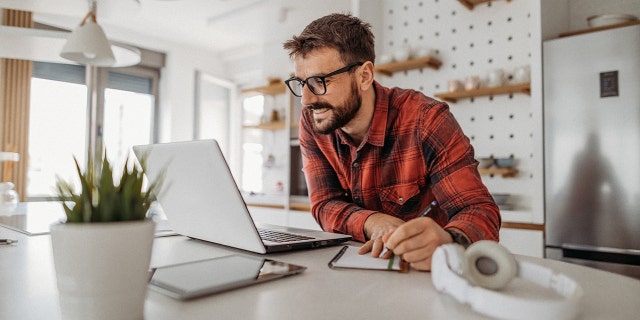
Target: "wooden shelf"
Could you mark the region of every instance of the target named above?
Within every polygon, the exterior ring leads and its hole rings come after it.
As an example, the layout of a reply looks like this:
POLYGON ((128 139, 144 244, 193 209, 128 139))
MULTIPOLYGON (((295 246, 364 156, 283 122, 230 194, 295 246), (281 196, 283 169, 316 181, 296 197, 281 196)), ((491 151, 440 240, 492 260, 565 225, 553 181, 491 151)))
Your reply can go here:
POLYGON ((442 93, 436 93, 435 96, 440 99, 444 101, 454 103, 460 99, 476 97, 481 96, 488 96, 501 94, 514 93, 524 93, 530 96, 530 83, 522 83, 524 84, 509 85, 497 87, 479 88, 481 89, 459 91, 442 93))
POLYGON ((248 129, 254 129, 273 130, 278 130, 285 129, 286 127, 286 122, 284 121, 274 121, 272 122, 263 123, 256 125, 243 125, 243 128, 248 129))
MULTIPOLYGON (((474 9, 475 5, 477 5, 488 2, 490 2, 493 0, 458 0, 461 4, 465 6, 467 9, 472 10, 474 9)), ((507 2, 511 2, 511 0, 506 0, 507 2)))
POLYGON ((251 88, 241 90, 243 94, 257 93, 267 95, 276 95, 285 93, 287 89, 286 85, 283 82, 279 81, 277 82, 273 82, 266 86, 251 88))
POLYGON ((423 68, 432 68, 437 70, 441 66, 442 62, 437 59, 429 57, 423 57, 399 62, 395 62, 376 66, 375 71, 388 76, 392 76, 396 72, 406 71, 409 70, 423 68))
POLYGON ((291 210, 304 211, 310 212, 310 204, 308 203, 290 202, 289 205, 289 207, 291 210))
POLYGON ((514 168, 490 168, 486 169, 478 169, 478 172, 482 175, 501 175, 504 177, 514 177, 518 172, 518 170, 514 168))
POLYGON ((595 32, 612 29, 640 24, 640 20, 634 20, 636 21, 631 21, 623 23, 591 28, 563 33, 559 34, 559 37, 565 37, 577 35, 582 34, 595 32))

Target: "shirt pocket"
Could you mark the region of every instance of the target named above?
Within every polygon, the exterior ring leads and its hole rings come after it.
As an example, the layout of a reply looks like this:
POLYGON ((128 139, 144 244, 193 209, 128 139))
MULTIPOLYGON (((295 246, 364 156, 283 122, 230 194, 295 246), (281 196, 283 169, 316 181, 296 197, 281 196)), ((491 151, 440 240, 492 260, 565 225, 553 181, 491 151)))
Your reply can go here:
POLYGON ((384 211, 389 214, 395 215, 403 213, 411 209, 416 202, 417 197, 420 193, 419 183, 415 182, 410 182, 391 186, 380 189, 380 197, 384 211))

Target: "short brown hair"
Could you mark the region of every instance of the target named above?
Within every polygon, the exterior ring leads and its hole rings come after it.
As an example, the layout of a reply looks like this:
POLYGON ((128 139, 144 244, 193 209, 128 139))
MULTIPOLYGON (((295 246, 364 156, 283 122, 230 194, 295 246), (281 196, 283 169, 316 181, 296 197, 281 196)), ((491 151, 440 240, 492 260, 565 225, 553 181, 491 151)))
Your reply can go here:
POLYGON ((338 50, 340 56, 344 63, 349 64, 358 62, 375 61, 374 36, 371 30, 371 25, 350 14, 342 14, 334 13, 315 20, 305 27, 301 34, 285 42, 283 46, 289 53, 290 59, 299 55, 303 57, 313 50, 326 47, 338 50))

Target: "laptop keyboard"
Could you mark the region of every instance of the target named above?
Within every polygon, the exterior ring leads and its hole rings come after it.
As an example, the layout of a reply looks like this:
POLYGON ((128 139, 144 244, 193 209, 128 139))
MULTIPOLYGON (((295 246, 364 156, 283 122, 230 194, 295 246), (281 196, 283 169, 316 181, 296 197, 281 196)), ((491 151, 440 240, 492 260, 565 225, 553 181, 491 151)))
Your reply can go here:
POLYGON ((277 242, 287 242, 305 240, 310 240, 314 238, 310 237, 299 235, 281 232, 271 230, 263 229, 258 229, 261 238, 266 241, 277 242))

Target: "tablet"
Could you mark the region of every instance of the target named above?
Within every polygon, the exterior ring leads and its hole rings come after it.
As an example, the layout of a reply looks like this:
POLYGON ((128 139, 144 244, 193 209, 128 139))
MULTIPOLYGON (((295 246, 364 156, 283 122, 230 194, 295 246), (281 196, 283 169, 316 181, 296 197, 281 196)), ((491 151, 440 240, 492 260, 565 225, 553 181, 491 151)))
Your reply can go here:
POLYGON ((156 268, 153 272, 149 285, 151 289, 161 292, 176 299, 185 300, 247 286, 296 274, 303 272, 307 267, 295 265, 274 260, 242 255, 232 255, 223 257, 156 268))

